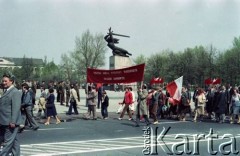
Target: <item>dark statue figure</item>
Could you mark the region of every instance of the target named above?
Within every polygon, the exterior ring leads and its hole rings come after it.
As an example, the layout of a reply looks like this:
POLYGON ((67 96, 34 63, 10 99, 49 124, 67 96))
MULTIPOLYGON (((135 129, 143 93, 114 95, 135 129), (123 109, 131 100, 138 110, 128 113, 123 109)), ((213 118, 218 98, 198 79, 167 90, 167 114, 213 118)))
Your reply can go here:
POLYGON ((111 31, 111 26, 109 29, 109 33, 103 38, 108 42, 107 46, 111 49, 112 49, 113 56, 114 55, 122 56, 124 57, 128 57, 132 55, 132 54, 127 51, 127 50, 120 48, 114 45, 119 43, 119 39, 113 37, 113 35, 125 37, 129 37, 129 36, 117 34, 113 33, 113 31, 111 31))

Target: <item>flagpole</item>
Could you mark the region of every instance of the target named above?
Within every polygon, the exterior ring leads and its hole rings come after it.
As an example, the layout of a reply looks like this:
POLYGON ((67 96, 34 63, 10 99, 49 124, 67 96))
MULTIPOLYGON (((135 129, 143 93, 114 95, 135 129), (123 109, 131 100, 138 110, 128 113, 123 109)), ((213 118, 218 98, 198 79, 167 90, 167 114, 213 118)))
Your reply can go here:
POLYGON ((143 86, 143 81, 141 81, 140 86, 141 90, 143 86))

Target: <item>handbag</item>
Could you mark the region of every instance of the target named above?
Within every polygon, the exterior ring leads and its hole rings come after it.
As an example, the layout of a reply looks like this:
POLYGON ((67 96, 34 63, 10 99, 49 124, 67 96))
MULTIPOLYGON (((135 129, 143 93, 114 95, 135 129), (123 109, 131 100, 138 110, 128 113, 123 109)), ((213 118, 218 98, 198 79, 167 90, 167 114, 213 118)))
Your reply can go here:
POLYGON ((54 104, 52 103, 47 103, 46 106, 46 108, 53 108, 54 106, 54 104))

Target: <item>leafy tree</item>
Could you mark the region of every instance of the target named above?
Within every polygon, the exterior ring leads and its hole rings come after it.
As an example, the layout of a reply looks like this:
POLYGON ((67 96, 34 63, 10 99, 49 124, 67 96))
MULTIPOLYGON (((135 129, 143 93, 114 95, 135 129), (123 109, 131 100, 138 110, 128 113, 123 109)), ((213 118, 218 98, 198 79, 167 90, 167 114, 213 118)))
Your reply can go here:
POLYGON ((62 69, 62 72, 66 74, 64 74, 65 77, 64 78, 69 81, 72 81, 73 79, 73 75, 74 67, 73 60, 69 55, 64 53, 64 54, 61 55, 61 60, 60 69, 62 69))
POLYGON ((70 55, 72 56, 75 67, 79 75, 79 78, 84 80, 85 78, 86 80, 86 71, 88 67, 91 68, 96 68, 101 67, 105 65, 105 60, 106 46, 103 35, 101 34, 92 35, 88 29, 87 31, 82 34, 81 39, 80 37, 76 37, 75 44, 75 51, 70 55))
POLYGON ((147 58, 143 55, 142 54, 138 56, 134 59, 133 60, 134 64, 136 65, 145 63, 146 64, 147 62, 147 58))
POLYGON ((21 76, 23 80, 31 79, 33 73, 33 69, 34 67, 32 58, 26 58, 24 54, 24 56, 22 62, 21 68, 22 76, 21 76))
POLYGON ((63 79, 63 73, 53 61, 49 62, 44 66, 44 68, 42 70, 42 80, 47 81, 52 81, 50 80, 58 81, 63 79))

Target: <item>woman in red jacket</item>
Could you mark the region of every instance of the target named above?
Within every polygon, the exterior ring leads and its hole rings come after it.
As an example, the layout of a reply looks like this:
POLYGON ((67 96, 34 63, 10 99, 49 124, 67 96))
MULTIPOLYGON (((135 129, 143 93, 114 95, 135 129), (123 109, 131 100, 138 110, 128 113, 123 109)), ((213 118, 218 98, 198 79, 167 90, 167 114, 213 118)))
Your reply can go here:
POLYGON ((119 120, 122 120, 123 117, 126 111, 127 111, 129 116, 129 120, 132 120, 132 115, 129 109, 129 104, 130 106, 133 102, 132 92, 131 94, 129 87, 126 87, 125 90, 124 100, 123 100, 122 104, 126 104, 125 105, 121 114, 119 120))

